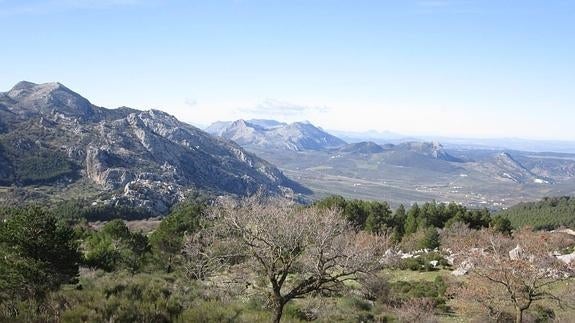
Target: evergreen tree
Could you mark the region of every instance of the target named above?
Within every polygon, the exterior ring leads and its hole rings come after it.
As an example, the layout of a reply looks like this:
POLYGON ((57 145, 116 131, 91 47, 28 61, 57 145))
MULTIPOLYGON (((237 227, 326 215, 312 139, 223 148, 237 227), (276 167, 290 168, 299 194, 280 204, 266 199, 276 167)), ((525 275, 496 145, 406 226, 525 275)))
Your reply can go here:
POLYGON ((417 203, 416 203, 409 209, 405 223, 405 233, 406 235, 411 234, 416 232, 418 228, 419 215, 420 211, 419 207, 417 203))
POLYGON ((368 216, 368 212, 365 201, 357 200, 352 200, 347 203, 343 213, 344 213, 345 218, 355 226, 361 229, 365 229, 365 223, 368 216))
POLYGON ((183 246, 184 233, 193 233, 199 228, 202 214, 205 208, 202 205, 190 202, 179 206, 166 217, 161 223, 157 230, 151 235, 150 240, 154 252, 165 266, 166 271, 170 272, 173 267, 174 260, 178 257, 183 246))
POLYGON ((432 227, 428 227, 430 228, 425 229, 424 237, 423 238, 420 246, 421 248, 432 249, 438 248, 440 245, 440 236, 436 228, 432 227))
POLYGON ((407 215, 406 214, 405 208, 403 204, 401 204, 396 210, 394 214, 393 220, 397 233, 401 239, 401 237, 405 232, 405 224, 407 215))
POLYGON ((392 213, 389 206, 386 202, 381 203, 377 202, 372 202, 369 206, 369 214, 366 220, 365 225, 365 230, 369 232, 376 233, 380 233, 384 232, 387 227, 392 225, 391 217, 392 213))
POLYGON ((73 229, 62 223, 52 214, 38 207, 28 207, 17 211, 0 224, 0 302, 4 298, 20 298, 41 300, 49 291, 56 290, 60 285, 76 281, 78 273, 81 256, 73 229))
POLYGON ((320 208, 334 208, 345 209, 347 202, 344 197, 343 197, 339 195, 333 195, 322 199, 316 202, 315 205, 320 208))
POLYGON ((509 235, 511 234, 512 228, 511 221, 507 218, 503 216, 499 215, 498 215, 494 217, 493 217, 491 221, 490 226, 495 230, 502 233, 509 235))

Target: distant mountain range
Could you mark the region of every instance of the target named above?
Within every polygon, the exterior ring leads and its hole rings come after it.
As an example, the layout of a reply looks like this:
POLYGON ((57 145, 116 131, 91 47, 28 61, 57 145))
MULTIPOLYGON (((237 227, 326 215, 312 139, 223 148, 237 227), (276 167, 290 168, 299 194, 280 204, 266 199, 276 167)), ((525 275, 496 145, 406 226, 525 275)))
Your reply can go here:
POLYGON ((298 151, 337 150, 341 152, 365 154, 372 153, 381 153, 387 151, 409 151, 428 156, 434 159, 456 162, 461 162, 461 160, 448 154, 440 143, 428 142, 405 142, 397 144, 385 144, 381 145, 371 141, 354 142, 350 144, 339 138, 308 122, 297 122, 289 124, 271 120, 251 119, 253 120, 219 121, 214 123, 205 129, 208 133, 231 140, 247 148, 253 148, 259 150, 274 149, 298 151))
POLYGON ((512 150, 532 152, 544 152, 567 153, 571 154, 575 153, 575 141, 545 140, 533 140, 517 138, 496 138, 488 139, 458 138, 436 137, 434 139, 442 142, 446 147, 456 149, 479 149, 502 150, 512 150))
POLYGON ((231 122, 217 122, 205 129, 208 133, 231 140, 245 147, 253 147, 269 149, 281 149, 297 151, 304 150, 315 150, 336 148, 344 146, 346 142, 307 122, 298 122, 289 124, 279 122, 272 120, 259 120, 238 120, 231 122))
MULTIPOLYGON (((439 136, 422 135, 420 136, 408 135, 387 131, 378 131, 374 130, 362 131, 346 131, 330 129, 331 130, 321 130, 349 143, 372 142, 379 144, 397 144, 411 142, 441 142, 446 149, 477 149, 498 151, 511 150, 534 152, 542 152, 575 153, 575 141, 557 140, 536 140, 516 138, 463 138, 439 136)), ((261 126, 265 128, 269 128, 287 125, 285 123, 274 120, 253 119, 247 121, 248 123, 261 126)), ((220 130, 230 126, 232 122, 216 122, 206 129, 212 134, 221 135, 220 130)))
POLYGON ((292 194, 296 192, 308 192, 305 188, 290 180, 271 164, 246 151, 231 141, 214 137, 199 129, 179 121, 174 117, 158 110, 142 111, 128 108, 108 109, 93 105, 86 99, 59 83, 36 84, 29 82, 20 82, 9 91, 0 94, 0 185, 12 187, 0 190, 0 199, 51 199, 55 197, 92 196, 105 202, 146 208, 155 213, 162 213, 192 190, 202 190, 218 193, 245 195, 261 190, 277 194, 292 194), (45 192, 37 187, 47 187, 45 192))
POLYGON ((384 199, 399 203, 410 203, 429 200, 454 201, 479 206, 503 207, 526 199, 536 199, 548 194, 575 194, 575 155, 556 153, 537 153, 504 149, 495 147, 447 145, 404 137, 398 134, 373 132, 357 133, 328 132, 307 122, 288 124, 272 120, 238 120, 231 122, 218 122, 205 129, 210 133, 233 141, 276 165, 290 175, 315 191, 316 195, 339 194, 363 198, 384 199), (364 136, 373 140, 359 140, 364 136), (345 140, 335 135, 342 135, 345 140))
POLYGON ((293 196, 302 193, 318 197, 333 194, 403 203, 434 200, 459 202, 472 205, 503 207, 522 200, 537 199, 546 195, 575 195, 575 155, 566 153, 542 153, 493 148, 485 149, 404 138, 389 134, 367 133, 378 140, 359 140, 360 135, 347 133, 345 138, 356 138, 348 141, 308 122, 283 123, 278 121, 257 119, 216 122, 203 131, 159 110, 142 111, 125 107, 111 109, 95 106, 78 94, 59 83, 36 84, 28 82, 21 82, 6 92, 0 92, 0 201, 49 201, 78 197, 98 203, 142 207, 155 214, 162 214, 192 191, 203 191, 217 194, 248 195, 260 190, 273 194, 293 196))
POLYGON ((388 131, 384 131, 382 132, 374 130, 370 130, 362 132, 347 131, 337 130, 329 130, 329 132, 347 142, 353 143, 362 142, 374 142, 379 144, 390 143, 397 143, 413 141, 421 141, 421 139, 400 134, 388 131))
POLYGON ((329 132, 347 142, 352 143, 367 141, 372 141, 379 144, 424 141, 440 141, 447 149, 477 149, 500 150, 511 150, 539 152, 575 153, 575 141, 557 140, 535 140, 516 138, 463 138, 439 136, 412 136, 386 131, 381 132, 373 130, 362 132, 355 132, 335 130, 330 130, 329 132))

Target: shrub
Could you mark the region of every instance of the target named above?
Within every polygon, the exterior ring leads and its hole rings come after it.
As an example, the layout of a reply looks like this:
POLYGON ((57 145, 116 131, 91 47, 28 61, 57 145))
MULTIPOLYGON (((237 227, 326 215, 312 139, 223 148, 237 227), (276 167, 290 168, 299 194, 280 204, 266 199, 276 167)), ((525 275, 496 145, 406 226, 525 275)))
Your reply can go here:
POLYGON ((239 315, 240 315, 242 311, 239 307, 224 304, 214 301, 203 301, 195 304, 183 312, 177 321, 180 322, 196 322, 200 323, 219 322, 236 322, 239 315))
POLYGON ((396 304, 400 304, 400 309, 404 303, 411 305, 418 304, 417 302, 413 304, 409 303, 413 300, 420 300, 425 299, 427 304, 433 304, 432 311, 445 312, 449 312, 450 308, 446 304, 446 300, 445 298, 447 289, 447 285, 442 277, 438 276, 433 282, 427 281, 400 281, 396 282, 391 285, 391 294, 393 298, 389 303, 396 304))
POLYGON ((540 323, 546 322, 550 322, 554 320, 556 316, 555 317, 555 312, 551 309, 543 306, 539 304, 538 304, 534 306, 532 313, 535 319, 535 322, 540 323))
POLYGON ((389 296, 391 287, 387 279, 373 275, 369 275, 360 280, 361 286, 361 290, 364 298, 368 300, 374 301, 385 302, 389 296))
POLYGON ((85 250, 85 264, 90 267, 102 269, 106 271, 112 271, 120 269, 128 269, 132 271, 138 271, 144 264, 146 258, 151 250, 147 237, 140 233, 131 233, 122 220, 113 220, 105 225, 100 231, 89 234, 84 244, 85 250))
POLYGON ((444 268, 449 266, 449 264, 443 256, 436 252, 432 252, 428 253, 423 253, 415 257, 403 259, 398 262, 396 266, 401 270, 424 271, 433 271, 437 270, 442 267, 444 268), (433 261, 437 261, 437 265, 435 267, 430 263, 433 261))
POLYGON ((61 291, 60 295, 66 299, 66 305, 61 317, 61 322, 173 322, 181 315, 185 307, 189 306, 193 295, 188 295, 185 288, 179 282, 175 282, 168 277, 162 277, 157 275, 143 274, 134 275, 123 272, 117 272, 113 274, 107 274, 84 281, 82 290, 69 290, 61 291))

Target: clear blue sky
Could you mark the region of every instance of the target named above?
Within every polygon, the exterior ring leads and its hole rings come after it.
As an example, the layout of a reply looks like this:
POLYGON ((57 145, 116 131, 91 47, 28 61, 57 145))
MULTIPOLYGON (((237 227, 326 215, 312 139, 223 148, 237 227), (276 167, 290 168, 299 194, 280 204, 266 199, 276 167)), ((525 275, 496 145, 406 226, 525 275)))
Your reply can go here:
POLYGON ((575 140, 575 1, 565 0, 348 0, 190 0, 184 1, 134 0, 0 0, 0 90, 7 90, 20 80, 39 82, 59 81, 101 106, 115 107, 124 105, 142 109, 160 108, 188 122, 207 124, 214 120, 260 117, 290 121, 307 119, 326 128, 346 130, 388 130, 408 134, 427 134, 478 137, 515 137, 575 140))

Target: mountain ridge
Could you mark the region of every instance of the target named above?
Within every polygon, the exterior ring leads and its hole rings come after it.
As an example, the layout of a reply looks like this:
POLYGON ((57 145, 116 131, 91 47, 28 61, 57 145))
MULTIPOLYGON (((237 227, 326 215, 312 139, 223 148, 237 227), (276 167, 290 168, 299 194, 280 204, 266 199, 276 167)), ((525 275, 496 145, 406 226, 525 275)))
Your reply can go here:
POLYGON ((292 195, 299 192, 308 193, 307 189, 289 179, 273 165, 244 150, 233 142, 214 137, 159 110, 143 111, 124 107, 115 109, 108 109, 91 104, 88 100, 59 83, 36 84, 31 82, 21 82, 7 92, 0 93, 0 120, 5 120, 0 135, 0 163, 5 166, 0 174, 0 183, 26 187, 33 184, 59 184, 68 187, 81 181, 101 193, 111 193, 112 197, 101 202, 148 208, 155 213, 165 213, 171 205, 183 199, 190 190, 203 190, 238 195, 248 195, 260 190, 273 194, 292 195))
POLYGON ((346 142, 307 122, 296 122, 288 124, 272 120, 246 120, 241 119, 231 122, 217 122, 206 128, 207 132, 233 141, 244 147, 264 147, 267 149, 278 149, 298 151, 305 150, 317 150, 338 148, 344 146, 346 142))

